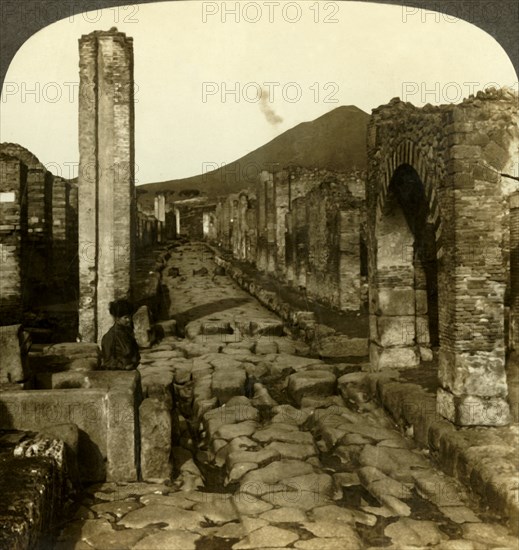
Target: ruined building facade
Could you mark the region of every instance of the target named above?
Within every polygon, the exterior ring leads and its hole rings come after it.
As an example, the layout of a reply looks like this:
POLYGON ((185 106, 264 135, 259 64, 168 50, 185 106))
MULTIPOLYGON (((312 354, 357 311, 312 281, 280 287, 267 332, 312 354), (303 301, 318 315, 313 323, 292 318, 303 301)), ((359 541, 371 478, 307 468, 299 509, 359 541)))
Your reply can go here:
POLYGON ((236 259, 246 262, 305 293, 309 297, 340 311, 360 311, 366 298, 366 274, 363 262, 365 215, 365 175, 359 172, 340 172, 323 169, 312 170, 299 167, 291 167, 275 173, 265 171, 260 174, 256 190, 232 195, 220 200, 215 212, 215 241, 223 248, 231 251, 236 259))

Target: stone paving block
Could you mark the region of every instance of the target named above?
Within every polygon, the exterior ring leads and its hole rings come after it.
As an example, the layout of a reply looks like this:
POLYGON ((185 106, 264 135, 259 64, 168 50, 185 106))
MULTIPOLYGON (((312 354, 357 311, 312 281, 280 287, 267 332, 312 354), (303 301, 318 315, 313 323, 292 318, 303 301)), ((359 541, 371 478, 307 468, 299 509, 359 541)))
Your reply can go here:
POLYGON ((171 506, 163 506, 156 504, 152 504, 130 512, 119 521, 118 525, 133 529, 142 529, 150 525, 158 523, 163 523, 167 525, 165 528, 169 530, 183 529, 190 530, 196 530, 205 519, 201 513, 171 506))
POLYGON ((265 526, 249 534, 246 539, 237 543, 232 546, 232 550, 253 550, 271 547, 274 542, 281 547, 284 547, 299 539, 298 535, 291 531, 272 526, 265 526))
POLYGON ((196 503, 193 509, 201 514, 210 522, 217 525, 221 525, 229 522, 238 520, 239 517, 236 509, 230 499, 228 500, 218 502, 217 506, 212 503, 196 503))
POLYGON ((220 404, 225 404, 232 396, 244 395, 245 391, 246 374, 243 370, 230 372, 219 371, 214 372, 212 380, 212 391, 214 396, 217 397, 220 404))
POLYGON ((424 547, 437 545, 443 540, 447 538, 439 529, 437 525, 431 521, 420 521, 409 518, 400 518, 398 521, 389 525, 385 528, 384 533, 387 537, 391 538, 394 544, 402 546, 407 545, 407 546, 424 547))
POLYGON ((258 426, 256 422, 252 421, 247 421, 234 424, 227 424, 219 427, 215 432, 214 437, 223 439, 228 441, 241 436, 249 436, 253 434, 256 430, 258 426))
POLYGON ((278 346, 276 342, 266 339, 259 339, 256 343, 253 349, 254 353, 258 355, 277 354, 278 352, 278 346))
POLYGON ((298 541, 294 544, 294 548, 301 550, 347 550, 361 550, 363 547, 361 543, 357 541, 358 537, 352 539, 345 542, 344 538, 335 538, 331 537, 327 538, 320 538, 316 537, 311 539, 298 541), (348 544, 347 548, 344 544, 348 544))
POLYGON ((226 479, 226 484, 232 483, 240 480, 243 476, 249 472, 258 468, 258 464, 249 462, 239 462, 241 463, 236 463, 231 467, 226 479))
POLYGON ((302 461, 296 460, 281 460, 270 464, 262 468, 249 473, 243 480, 243 483, 247 483, 252 484, 256 483, 263 484, 274 484, 292 477, 314 473, 314 470, 312 466, 302 461))
POLYGON ((171 460, 172 428, 171 411, 165 402, 154 398, 147 398, 141 404, 139 408, 139 419, 141 439, 141 472, 142 478, 146 481, 162 481, 170 478, 172 470, 171 460))
POLYGON ((278 452, 274 449, 268 447, 257 451, 253 451, 239 450, 231 452, 227 457, 227 466, 230 468, 239 463, 253 463, 260 467, 265 466, 274 461, 280 458, 278 452))
POLYGON ((302 523, 308 520, 307 515, 304 511, 294 508, 277 508, 263 513, 259 517, 271 523, 302 523))
POLYGON ((131 550, 153 550, 157 549, 178 550, 196 550, 196 541, 201 538, 200 534, 179 529, 174 531, 162 531, 146 536, 133 546, 131 550))
POLYGON ((352 338, 345 335, 337 335, 339 334, 320 339, 315 351, 321 358, 364 357, 368 356, 368 340, 365 338, 352 338))
POLYGON ((283 424, 278 423, 256 431, 251 437, 255 440, 264 444, 274 441, 299 444, 307 444, 312 445, 313 443, 312 433, 299 431, 294 427, 289 430, 283 428, 283 424))
POLYGON ((240 515, 253 515, 260 514, 273 508, 273 505, 253 495, 243 492, 237 492, 233 497, 233 502, 240 515))
POLYGON ((281 458, 290 459, 306 460, 308 458, 317 455, 317 450, 313 444, 303 444, 285 443, 278 441, 273 441, 266 446, 265 450, 278 454, 281 458))
POLYGON ((302 397, 311 395, 324 396, 333 394, 335 390, 336 378, 334 374, 324 371, 305 371, 292 374, 289 378, 288 389, 288 393, 293 401, 300 405, 302 397))

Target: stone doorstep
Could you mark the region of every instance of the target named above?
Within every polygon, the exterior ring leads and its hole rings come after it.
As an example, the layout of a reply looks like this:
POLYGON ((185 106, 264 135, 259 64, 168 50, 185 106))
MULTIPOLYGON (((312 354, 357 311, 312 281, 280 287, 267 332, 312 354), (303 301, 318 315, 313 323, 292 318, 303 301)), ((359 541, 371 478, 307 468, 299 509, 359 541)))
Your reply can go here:
MULTIPOLYGON (((484 461, 472 461, 470 450, 475 447, 462 435, 462 431, 438 414, 435 409, 436 399, 418 385, 397 381, 393 378, 365 373, 377 398, 396 422, 400 425, 413 425, 412 436, 420 447, 428 447, 440 468, 449 475, 453 476, 466 486, 470 493, 474 494, 481 499, 482 503, 491 502, 491 509, 506 518, 514 534, 519 535, 519 501, 517 497, 517 475, 510 475, 508 481, 497 469, 489 469, 484 461), (402 402, 404 396, 410 398, 407 405, 402 402), (478 483, 472 484, 466 482, 477 478, 478 483), (469 477, 466 472, 467 467, 471 469, 469 477), (415 386, 415 390, 410 393, 411 386, 415 386)), ((510 452, 515 452, 511 445, 510 452)), ((486 444, 481 441, 478 446, 486 444)))

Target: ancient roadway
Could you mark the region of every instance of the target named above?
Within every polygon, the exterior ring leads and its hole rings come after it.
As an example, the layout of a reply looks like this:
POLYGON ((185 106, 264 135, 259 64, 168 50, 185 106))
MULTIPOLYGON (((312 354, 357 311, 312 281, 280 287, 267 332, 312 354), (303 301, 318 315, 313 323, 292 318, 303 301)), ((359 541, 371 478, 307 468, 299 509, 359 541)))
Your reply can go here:
POLYGON ((518 549, 518 539, 476 506, 458 483, 435 468, 425 451, 418 450, 394 425, 383 409, 373 402, 357 406, 355 400, 343 399, 344 383, 337 389, 336 380, 353 369, 349 364, 328 364, 308 356, 307 346, 280 333, 280 321, 224 275, 214 275, 215 263, 203 244, 187 244, 175 249, 164 272, 170 295, 170 317, 178 316, 186 337, 168 336, 142 354, 141 370, 143 385, 176 383, 179 394, 177 405, 179 417, 174 451, 175 471, 172 479, 155 483, 99 484, 87 488, 75 518, 63 527, 55 549, 203 550, 289 548, 304 550, 329 550, 431 548, 458 550, 497 548, 518 549), (178 267, 179 276, 168 277, 170 267, 178 267), (215 408, 215 396, 226 405, 215 408))

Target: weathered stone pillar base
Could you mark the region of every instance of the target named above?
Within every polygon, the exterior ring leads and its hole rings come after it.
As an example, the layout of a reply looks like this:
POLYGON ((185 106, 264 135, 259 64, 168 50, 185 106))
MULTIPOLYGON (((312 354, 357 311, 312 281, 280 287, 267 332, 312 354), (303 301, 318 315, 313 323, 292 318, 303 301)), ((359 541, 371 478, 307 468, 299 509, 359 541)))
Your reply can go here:
POLYGON ((443 388, 439 388, 437 392, 437 412, 444 417, 455 424, 461 426, 505 426, 509 424, 511 419, 510 414, 509 405, 505 398, 501 397, 484 397, 464 394, 458 396, 443 388))
POLYGON ((504 359, 504 353, 490 352, 480 352, 476 355, 457 353, 441 349, 439 357, 439 380, 440 386, 438 390, 437 409, 440 414, 458 425, 463 426, 481 425, 486 426, 500 426, 507 425, 510 421, 510 412, 508 403, 506 399, 507 391, 507 386, 504 359))
POLYGON ((414 368, 420 365, 420 354, 418 348, 414 346, 383 347, 374 342, 370 342, 370 363, 373 371, 378 371, 389 368, 414 368))

